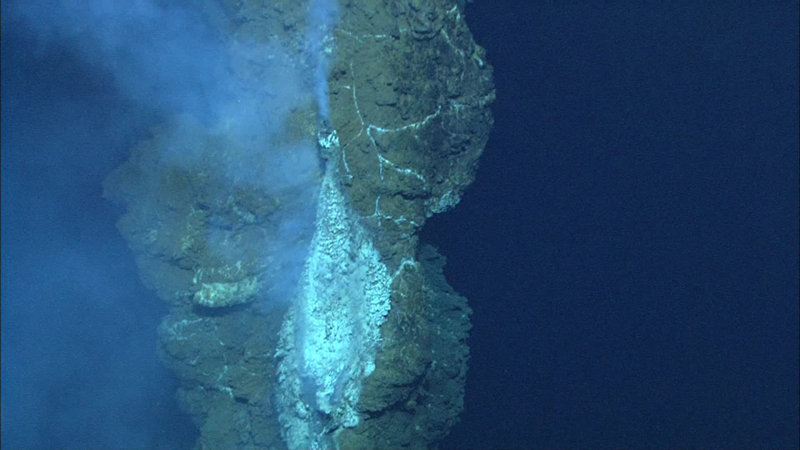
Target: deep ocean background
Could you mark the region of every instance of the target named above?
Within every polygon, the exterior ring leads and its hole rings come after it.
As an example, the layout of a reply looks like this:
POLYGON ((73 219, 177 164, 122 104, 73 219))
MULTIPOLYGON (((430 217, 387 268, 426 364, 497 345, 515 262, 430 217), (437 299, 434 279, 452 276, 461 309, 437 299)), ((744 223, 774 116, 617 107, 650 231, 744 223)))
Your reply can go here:
POLYGON ((128 157, 130 148, 158 119, 151 111, 126 101, 107 72, 84 61, 76 51, 68 46, 44 42, 4 9, 10 2, 3 1, 2 19, 2 211, 2 284, 2 351, 1 436, 3 449, 38 448, 191 448, 196 433, 188 418, 179 412, 174 396, 177 384, 156 356, 156 327, 167 311, 166 304, 141 284, 131 252, 114 225, 122 211, 101 197, 101 183, 109 173, 128 157))
MULTIPOLYGON (((472 353, 464 414, 443 448, 753 447, 798 448, 798 2, 479 1, 467 5, 467 19, 478 43, 486 47, 496 80, 495 125, 475 182, 455 211, 431 219, 422 236, 448 257, 447 278, 473 307, 472 353)), ((193 445, 194 431, 173 400, 174 383, 155 355, 156 327, 167 307, 140 284, 131 253, 113 225, 120 212, 100 196, 102 179, 127 157, 128 149, 157 118, 148 108, 127 102, 106 71, 83 60, 70 47, 43 43, 4 11, 2 26, 2 422, 2 448, 185 448, 193 445)))
POLYGON ((477 1, 467 7, 467 19, 477 42, 486 47, 496 81, 495 125, 474 184, 454 211, 431 219, 422 234, 448 257, 446 276, 455 289, 467 296, 474 311, 465 413, 444 448, 645 448, 798 448, 798 2, 691 2, 477 1))

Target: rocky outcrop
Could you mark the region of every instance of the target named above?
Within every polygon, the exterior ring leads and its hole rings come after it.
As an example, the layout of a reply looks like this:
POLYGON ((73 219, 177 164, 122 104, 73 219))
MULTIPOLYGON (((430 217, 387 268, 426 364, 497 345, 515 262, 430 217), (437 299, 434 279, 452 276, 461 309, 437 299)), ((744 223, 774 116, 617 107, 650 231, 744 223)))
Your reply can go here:
POLYGON ((323 178, 329 175, 346 200, 347 214, 376 252, 375 257, 386 270, 389 308, 375 324, 379 343, 351 410, 356 420, 332 421, 330 411, 316 411, 329 438, 320 442, 345 448, 431 447, 447 433, 462 409, 468 350, 466 345, 470 311, 465 299, 451 290, 442 276, 443 259, 433 248, 419 245, 417 233, 429 217, 453 207, 472 180, 492 122, 488 107, 494 97, 490 68, 481 49, 473 41, 457 2, 447 0, 340 0, 328 77, 329 123, 339 143, 320 158, 320 120, 307 74, 311 70, 304 37, 308 35, 305 6, 294 2, 223 2, 223 8, 209 8, 221 37, 231 40, 231 69, 245 86, 268 86, 255 89, 248 107, 264 113, 264 120, 279 117, 281 125, 242 134, 235 124, 209 124, 191 117, 175 117, 133 150, 131 159, 111 175, 105 185, 106 195, 128 206, 118 225, 135 253, 143 281, 172 307, 159 328, 161 357, 180 380, 179 400, 200 429, 198 448, 278 448, 285 445, 287 421, 278 421, 282 393, 278 375, 281 358, 279 334, 286 333, 287 310, 293 311, 315 231, 314 225, 323 178), (298 89, 271 92, 277 64, 281 74, 296 74, 298 89), (260 52, 236 43, 261 42, 260 52), (292 179, 280 178, 291 167, 292 179), (267 56, 262 49, 280 49, 267 56))

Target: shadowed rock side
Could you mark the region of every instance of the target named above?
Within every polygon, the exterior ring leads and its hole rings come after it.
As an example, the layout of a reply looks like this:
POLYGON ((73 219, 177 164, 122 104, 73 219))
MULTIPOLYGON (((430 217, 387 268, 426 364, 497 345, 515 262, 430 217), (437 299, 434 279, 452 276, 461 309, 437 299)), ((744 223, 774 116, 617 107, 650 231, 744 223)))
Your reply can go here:
POLYGON ((485 145, 493 121, 488 106, 494 99, 490 68, 484 60, 483 50, 475 44, 455 3, 446 1, 383 1, 368 9, 365 2, 347 3, 336 31, 337 57, 330 76, 330 90, 333 124, 339 135, 343 151, 339 163, 354 206, 370 226, 377 230, 378 245, 384 256, 397 266, 416 246, 416 232, 432 214, 444 211, 458 203, 463 189, 473 181, 478 158, 485 145))
MULTIPOLYGON (((118 226, 135 253, 143 282, 172 306, 159 329, 161 358, 182 382, 177 396, 200 430, 197 448, 285 448, 275 404, 278 336, 313 234, 315 205, 324 170, 316 146, 318 119, 303 52, 306 10, 298 1, 276 1, 269 4, 223 1, 224 16, 212 16, 222 39, 262 43, 276 52, 269 57, 232 46, 231 65, 244 86, 268 85, 269 64, 283 64, 282 73, 295 73, 303 86, 282 102, 281 127, 242 132, 189 117, 173 117, 133 150, 131 159, 113 173, 104 185, 106 195, 127 205, 118 226), (284 168, 291 167, 292 179, 275 182, 284 168)), ((390 310, 380 329, 381 343, 375 356, 375 370, 362 381, 357 425, 331 430, 339 448, 429 448, 448 433, 462 409, 468 351, 469 309, 465 299, 452 291, 441 274, 445 260, 429 247, 419 248, 417 233, 428 217, 456 205, 464 189, 471 183, 492 122, 488 106, 494 98, 490 69, 467 29, 458 2, 441 0, 341 1, 329 82, 330 121, 338 136, 341 152, 329 156, 326 164, 337 164, 340 185, 391 275, 390 310)), ((253 94, 256 110, 272 111, 275 92, 253 94)))
POLYGON ((391 273, 399 272, 392 286, 391 309, 382 330, 383 346, 377 357, 375 372, 365 379, 361 397, 363 420, 359 426, 344 430, 338 438, 343 447, 426 447, 445 436, 461 411, 468 350, 465 342, 469 326, 467 301, 452 293, 441 275, 441 266, 432 248, 418 254, 417 232, 429 216, 454 206, 474 177, 477 160, 485 144, 492 121, 488 105, 494 98, 490 69, 484 60, 483 50, 474 44, 459 9, 453 1, 346 2, 336 31, 337 57, 330 76, 331 118, 343 148, 338 163, 353 206, 374 233, 377 245, 391 273))

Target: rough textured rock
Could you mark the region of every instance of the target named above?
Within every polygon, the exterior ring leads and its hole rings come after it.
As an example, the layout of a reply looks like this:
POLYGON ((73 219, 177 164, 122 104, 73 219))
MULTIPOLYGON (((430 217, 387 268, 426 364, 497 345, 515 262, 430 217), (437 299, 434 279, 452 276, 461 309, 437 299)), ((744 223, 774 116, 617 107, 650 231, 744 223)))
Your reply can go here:
POLYGON ((403 255, 412 253, 416 245, 416 232, 432 214, 444 211, 458 203, 463 190, 474 178, 477 160, 485 144, 492 121, 488 105, 494 98, 490 69, 484 60, 483 50, 473 42, 459 9, 452 1, 384 1, 367 8, 367 2, 345 2, 337 30, 337 58, 330 77, 330 90, 333 124, 338 132, 343 151, 340 162, 354 206, 378 232, 379 248, 398 265, 403 255))
MULTIPOLYGON (((457 2, 446 0, 341 0, 339 19, 333 33, 336 44, 329 76, 330 125, 337 132, 341 151, 329 156, 327 164, 337 164, 341 186, 391 274, 391 308, 380 330, 382 344, 377 353, 374 371, 363 380, 356 426, 335 430, 335 442, 342 448, 429 448, 448 433, 462 409, 468 354, 469 309, 464 298, 451 291, 442 274, 444 259, 429 247, 419 247, 417 233, 428 217, 453 207, 472 180, 493 119, 488 108, 494 97, 491 74, 482 49, 473 42, 457 2)), ((293 149, 316 141, 319 123, 312 95, 295 94, 279 133, 231 136, 192 117, 174 117, 133 150, 131 159, 108 177, 105 195, 128 206, 118 225, 135 253, 143 282, 172 306, 159 329, 161 358, 180 380, 179 401, 200 429, 197 448, 279 448, 284 446, 274 405, 278 335, 296 278, 287 276, 303 265, 303 254, 314 230, 299 227, 286 234, 286 217, 303 217, 313 224, 315 189, 323 175, 319 161, 309 161, 293 149), (252 181, 260 165, 275 162, 301 168, 305 183, 287 183, 279 189, 252 181), (194 155, 174 164, 170 154, 194 155), (182 148, 173 148, 179 135, 182 148)), ((255 41, 283 49, 272 55, 253 54, 231 44, 231 66, 237 77, 255 85, 271 75, 269 65, 278 62, 303 74, 309 63, 302 58, 306 16, 305 4, 293 1, 258 2, 224 1, 221 8, 209 8, 209 16, 221 35, 232 42, 255 41)), ((255 107, 271 108, 267 100, 255 107)))

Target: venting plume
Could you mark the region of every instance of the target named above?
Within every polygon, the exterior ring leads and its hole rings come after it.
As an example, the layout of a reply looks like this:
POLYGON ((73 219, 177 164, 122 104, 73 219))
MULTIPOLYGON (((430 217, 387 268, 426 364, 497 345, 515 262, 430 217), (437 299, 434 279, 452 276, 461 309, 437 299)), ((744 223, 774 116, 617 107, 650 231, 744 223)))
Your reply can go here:
POLYGON ((327 80, 330 62, 334 49, 334 42, 332 32, 339 13, 339 8, 336 0, 311 0, 308 17, 309 30, 307 34, 307 45, 309 54, 315 59, 314 78, 314 92, 318 106, 319 116, 324 123, 329 123, 328 85, 327 80))
MULTIPOLYGON (((229 204, 237 192, 251 190, 281 206, 270 208, 269 223, 275 224, 253 254, 252 240, 242 244, 231 230, 252 219, 250 212, 234 205, 228 208, 234 215, 212 217, 201 241, 215 260, 211 268, 193 266, 192 300, 204 308, 225 308, 259 298, 266 306, 293 301, 281 333, 278 404, 285 439, 291 448, 325 447, 331 444, 326 432, 339 427, 354 427, 359 421, 356 411, 362 379, 374 370, 374 355, 381 326, 389 309, 390 277, 367 233, 351 211, 334 163, 320 170, 319 148, 334 156, 339 150, 336 134, 330 125, 327 78, 335 47, 333 31, 340 10, 335 0, 310 0, 301 55, 276 42, 237 39, 224 33, 225 27, 210 27, 206 18, 222 18, 223 12, 212 8, 203 12, 147 0, 120 3, 110 0, 86 2, 19 3, 13 12, 26 20, 44 41, 69 42, 85 61, 109 73, 124 96, 165 119, 165 124, 133 152, 132 159, 111 176, 107 192, 119 193, 159 234, 170 228, 181 229, 182 214, 166 217, 161 212, 165 181, 175 172, 181 177, 206 176, 204 205, 191 206, 202 211, 229 204), (297 115, 315 104, 317 133, 296 132, 297 115), (308 409, 308 414, 296 414, 298 401, 308 409)), ((192 238, 183 237, 177 254, 196 245, 192 238)))
POLYGON ((313 228, 316 198, 320 183, 319 154, 313 134, 293 136, 289 122, 292 114, 316 102, 319 123, 328 123, 327 72, 333 48, 331 29, 339 11, 335 1, 313 0, 308 6, 304 54, 293 53, 278 43, 228 36, 224 27, 212 27, 207 19, 221 20, 225 15, 210 2, 204 2, 203 11, 151 0, 128 2, 97 0, 86 2, 53 1, 48 3, 25 2, 14 5, 14 12, 25 19, 45 42, 69 42, 87 62, 110 73, 122 93, 152 112, 167 118, 168 124, 147 144, 158 149, 158 173, 150 169, 139 177, 139 199, 152 196, 146 192, 158 188, 160 178, 172 169, 190 173, 211 172, 219 185, 211 200, 223 204, 235 189, 256 189, 282 203, 269 218, 275 225, 259 256, 235 244, 224 226, 207 230, 204 242, 213 248, 223 272, 240 272, 244 253, 249 253, 252 264, 247 281, 236 286, 207 271, 194 273, 198 291, 194 297, 200 305, 215 307, 240 303, 256 295, 266 304, 284 303, 293 295, 313 228))

